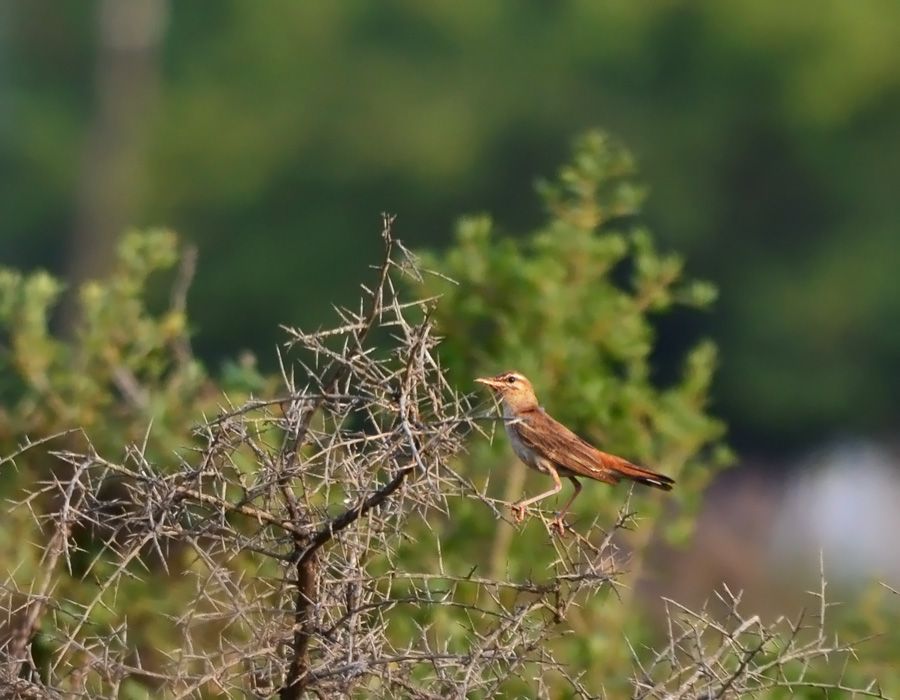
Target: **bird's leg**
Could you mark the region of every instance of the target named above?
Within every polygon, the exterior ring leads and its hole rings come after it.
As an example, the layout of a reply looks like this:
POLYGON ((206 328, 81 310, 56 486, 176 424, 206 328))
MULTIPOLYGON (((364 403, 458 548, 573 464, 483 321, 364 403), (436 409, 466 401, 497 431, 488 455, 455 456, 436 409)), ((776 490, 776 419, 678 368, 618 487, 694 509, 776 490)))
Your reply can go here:
POLYGON ((569 479, 572 483, 574 487, 574 493, 559 512, 551 523, 559 529, 560 534, 565 533, 565 526, 564 517, 571 505, 579 494, 582 488, 579 482, 573 476, 569 476, 569 479))
POLYGON ((544 466, 554 481, 554 487, 551 489, 529 499, 515 503, 511 507, 515 522, 521 522, 524 520, 526 506, 558 493, 561 490, 562 486, 559 476, 554 466, 547 461, 544 466))

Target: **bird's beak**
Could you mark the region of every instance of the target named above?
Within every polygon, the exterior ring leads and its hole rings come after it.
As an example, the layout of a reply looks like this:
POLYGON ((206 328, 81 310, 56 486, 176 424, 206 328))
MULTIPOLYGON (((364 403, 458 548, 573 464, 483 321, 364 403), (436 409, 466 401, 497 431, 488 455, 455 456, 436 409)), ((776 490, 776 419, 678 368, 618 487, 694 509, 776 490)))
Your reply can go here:
POLYGON ((496 379, 492 378, 476 378, 475 382, 483 384, 493 389, 498 388, 499 384, 496 379))

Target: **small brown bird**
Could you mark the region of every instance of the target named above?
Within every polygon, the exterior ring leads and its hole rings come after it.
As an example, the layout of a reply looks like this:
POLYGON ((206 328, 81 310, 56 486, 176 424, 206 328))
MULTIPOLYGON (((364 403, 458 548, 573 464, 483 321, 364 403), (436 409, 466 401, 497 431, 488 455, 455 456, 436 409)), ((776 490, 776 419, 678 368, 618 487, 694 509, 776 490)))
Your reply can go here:
POLYGON ((509 371, 493 377, 475 379, 491 388, 502 402, 506 430, 514 451, 521 461, 531 468, 550 475, 554 481, 554 488, 511 506, 516 522, 524 520, 526 506, 558 493, 562 487, 560 475, 568 477, 574 485, 575 492, 552 522, 562 533, 565 528, 563 517, 582 489, 576 477, 581 476, 612 484, 617 483, 623 478, 667 491, 672 489, 674 480, 666 476, 633 464, 622 458, 600 451, 548 415, 540 405, 529 380, 520 373, 509 371))

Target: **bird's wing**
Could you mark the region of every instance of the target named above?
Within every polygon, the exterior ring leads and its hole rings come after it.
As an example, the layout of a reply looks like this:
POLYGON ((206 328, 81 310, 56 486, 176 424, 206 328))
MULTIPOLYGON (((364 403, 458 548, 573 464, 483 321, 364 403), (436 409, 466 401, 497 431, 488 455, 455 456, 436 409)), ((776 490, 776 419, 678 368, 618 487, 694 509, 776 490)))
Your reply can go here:
POLYGON ((665 490, 670 490, 674 481, 666 476, 633 464, 625 459, 600 451, 540 409, 521 413, 520 420, 514 426, 523 442, 530 448, 556 464, 578 475, 609 483, 616 483, 623 477, 665 490))

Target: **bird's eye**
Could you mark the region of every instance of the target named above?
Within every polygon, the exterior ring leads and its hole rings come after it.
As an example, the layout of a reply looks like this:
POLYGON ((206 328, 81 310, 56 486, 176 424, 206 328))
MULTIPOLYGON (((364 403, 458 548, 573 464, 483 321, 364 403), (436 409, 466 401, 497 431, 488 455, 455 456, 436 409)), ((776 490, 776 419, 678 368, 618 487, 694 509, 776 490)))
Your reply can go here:
POLYGON ((514 384, 516 381, 516 377, 512 376, 508 376, 510 377, 507 377, 506 382, 509 384, 514 384))

